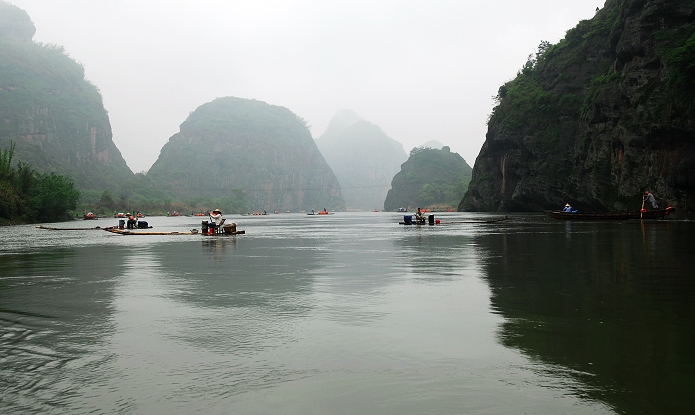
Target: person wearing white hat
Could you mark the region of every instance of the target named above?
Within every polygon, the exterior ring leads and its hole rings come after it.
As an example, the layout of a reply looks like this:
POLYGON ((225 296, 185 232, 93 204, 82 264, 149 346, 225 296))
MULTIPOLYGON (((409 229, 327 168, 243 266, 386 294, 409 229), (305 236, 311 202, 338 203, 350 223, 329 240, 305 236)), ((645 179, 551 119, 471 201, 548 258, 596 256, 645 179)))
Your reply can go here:
POLYGON ((564 212, 572 213, 572 208, 570 204, 568 202, 563 209, 563 213, 564 212))
POLYGON ((215 226, 220 226, 222 223, 222 214, 220 210, 216 209, 212 211, 210 215, 210 219, 215 222, 215 226))
POLYGON ((209 212, 210 222, 208 226, 209 228, 209 234, 211 234, 215 233, 215 229, 220 227, 224 221, 222 217, 221 211, 219 209, 215 209, 211 212, 209 212))

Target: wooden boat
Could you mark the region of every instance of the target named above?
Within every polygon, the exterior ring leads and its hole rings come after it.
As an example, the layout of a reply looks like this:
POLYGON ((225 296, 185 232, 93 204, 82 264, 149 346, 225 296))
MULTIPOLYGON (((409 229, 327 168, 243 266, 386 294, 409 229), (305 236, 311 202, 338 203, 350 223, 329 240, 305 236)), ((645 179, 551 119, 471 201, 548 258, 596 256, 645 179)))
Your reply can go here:
POLYGON ((96 215, 92 212, 88 212, 83 216, 83 220, 96 220, 98 219, 96 215))
POLYGON ((580 212, 572 213, 560 211, 544 211, 545 214, 554 219, 563 220, 618 220, 641 219, 656 219, 665 217, 676 210, 672 207, 667 207, 666 209, 641 212, 637 211, 611 212, 580 212))

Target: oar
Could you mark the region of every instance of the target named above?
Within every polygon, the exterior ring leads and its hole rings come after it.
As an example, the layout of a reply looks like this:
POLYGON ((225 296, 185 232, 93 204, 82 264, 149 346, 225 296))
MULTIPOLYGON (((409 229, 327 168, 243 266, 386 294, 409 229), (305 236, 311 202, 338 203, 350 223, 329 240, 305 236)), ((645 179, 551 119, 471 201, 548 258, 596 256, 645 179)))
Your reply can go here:
POLYGON ((645 212, 644 203, 645 205, 645 197, 643 194, 642 206, 640 210, 640 219, 644 218, 643 217, 643 213, 645 212))

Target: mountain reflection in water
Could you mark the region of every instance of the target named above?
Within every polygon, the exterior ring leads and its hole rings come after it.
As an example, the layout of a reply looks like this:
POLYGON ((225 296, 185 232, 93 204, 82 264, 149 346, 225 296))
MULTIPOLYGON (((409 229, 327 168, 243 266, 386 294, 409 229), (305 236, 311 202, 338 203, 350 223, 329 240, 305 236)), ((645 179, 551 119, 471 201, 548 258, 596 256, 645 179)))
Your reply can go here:
MULTIPOLYGON (((445 224, 449 221, 488 218, 492 215, 459 213, 437 214, 442 226, 400 226, 398 213, 340 213, 322 218, 291 214, 234 219, 248 234, 236 237, 178 236, 119 236, 100 231, 51 232, 26 226, 0 228, 0 413, 9 413, 367 413, 390 414, 455 413, 682 413, 694 403, 689 393, 695 381, 693 324, 695 288, 689 268, 695 249, 691 222, 680 220, 640 223, 564 223, 536 215, 518 215, 498 224, 445 224)), ((156 230, 185 230, 201 226, 197 217, 147 217, 156 230)))
POLYGON ((695 275, 692 270, 694 249, 693 222, 651 221, 647 222, 593 223, 562 223, 543 226, 533 223, 498 234, 479 236, 477 245, 487 257, 483 267, 492 291, 492 307, 506 319, 499 332, 501 342, 547 364, 546 370, 575 378, 581 382, 576 394, 605 402, 620 413, 688 413, 695 403, 692 392, 695 385, 695 332, 692 328, 695 320, 695 275))

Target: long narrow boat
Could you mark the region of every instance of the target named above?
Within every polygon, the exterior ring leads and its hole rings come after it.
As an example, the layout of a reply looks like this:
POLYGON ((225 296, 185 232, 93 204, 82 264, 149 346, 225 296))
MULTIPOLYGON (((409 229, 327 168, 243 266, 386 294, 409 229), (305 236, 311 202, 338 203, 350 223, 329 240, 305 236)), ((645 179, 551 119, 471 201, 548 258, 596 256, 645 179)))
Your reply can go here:
POLYGON ((200 234, 206 236, 217 236, 236 235, 240 235, 245 234, 245 230, 241 230, 230 232, 223 232, 215 233, 210 235, 206 233, 199 232, 196 228, 189 231, 180 232, 178 231, 164 231, 158 232, 148 231, 128 230, 113 228, 103 229, 114 234, 125 235, 193 235, 200 234))
POLYGON ((641 219, 656 219, 665 217, 676 210, 672 206, 665 209, 641 212, 637 211, 611 212, 579 212, 573 213, 558 211, 544 211, 545 214, 554 219, 563 220, 618 220, 641 219))
POLYGON ((141 231, 129 230, 114 228, 103 229, 112 233, 122 235, 189 235, 196 234, 199 232, 196 230, 181 232, 176 231, 170 232, 164 231, 160 232, 150 231, 141 231))
POLYGON ((99 226, 87 228, 88 227, 68 228, 62 228, 50 227, 41 225, 37 225, 36 228, 39 229, 51 230, 60 231, 72 231, 93 230, 105 230, 109 228, 103 228, 99 226))

